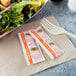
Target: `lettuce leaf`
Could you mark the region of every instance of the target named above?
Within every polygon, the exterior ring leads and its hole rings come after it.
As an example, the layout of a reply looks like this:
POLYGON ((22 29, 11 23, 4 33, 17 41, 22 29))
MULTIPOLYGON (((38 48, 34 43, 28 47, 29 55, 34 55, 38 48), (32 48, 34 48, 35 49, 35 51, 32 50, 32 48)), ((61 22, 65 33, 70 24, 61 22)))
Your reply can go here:
POLYGON ((15 5, 11 8, 12 10, 12 15, 15 16, 16 14, 16 16, 21 14, 22 10, 25 6, 29 4, 32 5, 36 5, 41 6, 41 2, 39 0, 39 2, 27 1, 22 1, 22 2, 14 4, 15 5))

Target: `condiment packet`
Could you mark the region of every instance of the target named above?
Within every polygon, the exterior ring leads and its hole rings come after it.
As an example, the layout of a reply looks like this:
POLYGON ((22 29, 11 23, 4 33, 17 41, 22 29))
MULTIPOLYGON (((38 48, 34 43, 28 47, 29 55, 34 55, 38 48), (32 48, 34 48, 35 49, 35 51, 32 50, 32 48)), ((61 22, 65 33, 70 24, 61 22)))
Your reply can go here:
POLYGON ((30 34, 31 34, 34 39, 38 42, 39 42, 40 45, 44 51, 48 54, 51 59, 56 59, 54 58, 58 57, 64 53, 59 47, 58 49, 58 47, 50 37, 45 33, 41 27, 39 27, 35 30, 31 30, 30 34))
POLYGON ((23 49, 24 54, 27 64, 28 65, 29 65, 41 62, 45 60, 45 59, 38 44, 35 40, 30 34, 28 30, 27 32, 22 32, 18 33, 19 38, 23 49))

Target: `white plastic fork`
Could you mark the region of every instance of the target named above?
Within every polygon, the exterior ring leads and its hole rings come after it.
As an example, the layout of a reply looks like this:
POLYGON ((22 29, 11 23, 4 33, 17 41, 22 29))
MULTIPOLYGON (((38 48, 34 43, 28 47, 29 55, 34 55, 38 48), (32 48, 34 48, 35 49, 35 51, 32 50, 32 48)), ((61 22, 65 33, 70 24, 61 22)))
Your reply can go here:
POLYGON ((65 34, 66 34, 74 38, 76 38, 76 35, 73 34, 68 32, 63 28, 55 25, 49 21, 45 18, 43 19, 42 19, 40 23, 43 28, 48 32, 54 35, 65 34))

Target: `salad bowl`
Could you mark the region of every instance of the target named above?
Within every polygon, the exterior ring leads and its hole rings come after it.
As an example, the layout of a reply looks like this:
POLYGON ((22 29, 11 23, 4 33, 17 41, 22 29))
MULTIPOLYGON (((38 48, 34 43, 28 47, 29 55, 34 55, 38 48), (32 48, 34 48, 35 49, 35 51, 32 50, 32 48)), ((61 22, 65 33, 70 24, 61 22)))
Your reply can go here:
MULTIPOLYGON (((42 5, 36 13, 35 13, 28 19, 22 23, 21 24, 25 24, 31 19, 39 13, 46 4, 48 1, 49 0, 43 0, 45 1, 44 5, 42 5)), ((17 29, 20 25, 20 24, 18 26, 13 29, 9 31, 6 31, 4 34, 0 35, 0 39, 1 38, 5 36, 11 32, 17 29)), ((0 11, 0 16, 1 18, 1 13, 5 11, 6 11, 6 9, 1 12, 0 11)), ((14 4, 12 2, 12 4, 10 6, 14 4)), ((11 7, 7 7, 7 9, 9 8, 11 7)))

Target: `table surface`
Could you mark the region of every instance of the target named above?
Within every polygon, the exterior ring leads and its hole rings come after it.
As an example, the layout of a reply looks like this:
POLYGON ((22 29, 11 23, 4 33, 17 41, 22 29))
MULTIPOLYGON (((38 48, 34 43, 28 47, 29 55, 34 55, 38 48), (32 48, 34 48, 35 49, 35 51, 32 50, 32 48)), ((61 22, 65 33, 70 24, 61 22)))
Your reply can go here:
MULTIPOLYGON (((49 1, 48 2, 44 8, 39 12, 40 13, 29 21, 31 21, 43 18, 44 17, 51 16, 52 15, 56 18, 60 25, 68 31, 74 34, 76 34, 76 13, 72 12, 68 9, 67 2, 69 0, 63 0, 62 2, 57 4, 58 3, 53 3, 49 1)), ((70 61, 63 64, 59 65, 56 66, 43 71, 32 76, 76 76, 76 59, 74 59, 70 61)), ((76 39, 74 39, 70 37, 68 38, 71 40, 75 47, 76 47, 76 39)))

